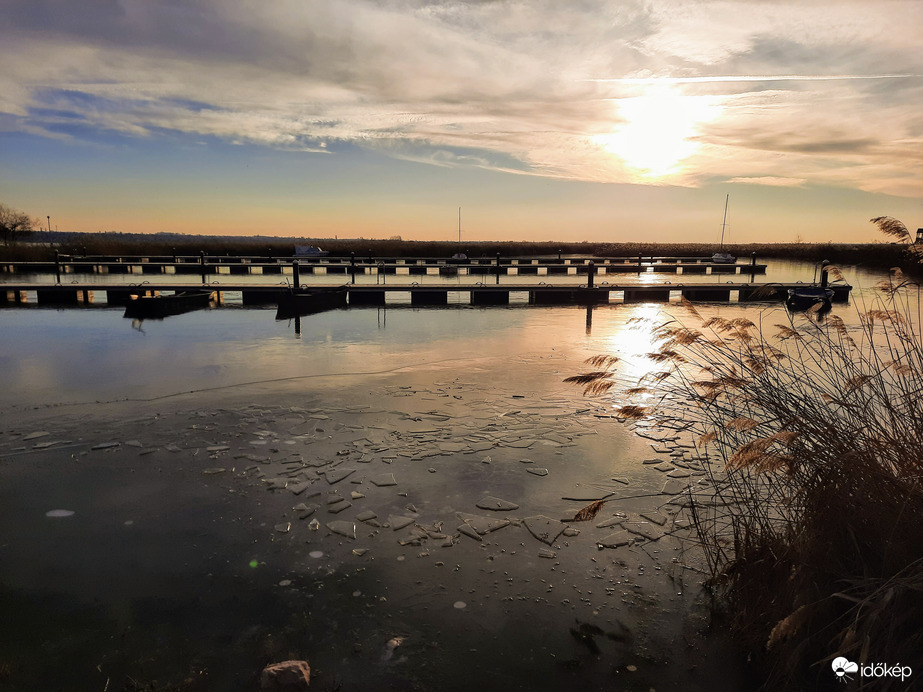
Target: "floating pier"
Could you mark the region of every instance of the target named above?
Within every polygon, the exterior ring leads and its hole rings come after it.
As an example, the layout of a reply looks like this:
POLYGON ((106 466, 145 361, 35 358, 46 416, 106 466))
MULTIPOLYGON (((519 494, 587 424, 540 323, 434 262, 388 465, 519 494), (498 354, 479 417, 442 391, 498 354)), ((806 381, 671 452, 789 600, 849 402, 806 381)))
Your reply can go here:
POLYGON ((59 255, 54 261, 32 262, 0 262, 0 273, 15 274, 112 274, 138 275, 183 274, 206 276, 225 275, 276 275, 290 273, 292 261, 297 260, 303 274, 326 275, 444 275, 448 273, 472 276, 486 275, 527 276, 603 275, 634 273, 703 274, 766 274, 767 264, 757 264, 755 255, 740 263, 731 264, 713 263, 710 257, 656 257, 652 256, 564 258, 477 258, 462 260, 448 260, 444 258, 346 257, 269 257, 202 255, 195 256, 95 256, 91 257, 59 255))
MULTIPOLYGON (((691 301, 734 302, 782 301, 787 297, 787 289, 805 285, 801 283, 756 284, 752 283, 612 283, 598 286, 591 279, 586 285, 516 284, 433 285, 405 284, 384 285, 346 284, 348 304, 353 306, 384 305, 409 295, 410 304, 421 306, 439 306, 449 304, 451 294, 453 304, 488 305, 506 305, 512 302, 540 305, 598 305, 612 303, 665 302, 682 297, 691 301)), ((152 295, 185 291, 210 291, 220 305, 226 293, 239 293, 244 305, 274 304, 287 289, 279 284, 152 283, 146 281, 143 285, 107 284, 0 284, 0 306, 31 305, 29 298, 33 294, 37 305, 90 305, 95 303, 96 296, 103 294, 107 305, 124 305, 132 295, 152 295)), ((831 284, 834 302, 847 302, 852 288, 846 284, 831 284)), ((311 290, 335 289, 342 285, 312 285, 311 290)))

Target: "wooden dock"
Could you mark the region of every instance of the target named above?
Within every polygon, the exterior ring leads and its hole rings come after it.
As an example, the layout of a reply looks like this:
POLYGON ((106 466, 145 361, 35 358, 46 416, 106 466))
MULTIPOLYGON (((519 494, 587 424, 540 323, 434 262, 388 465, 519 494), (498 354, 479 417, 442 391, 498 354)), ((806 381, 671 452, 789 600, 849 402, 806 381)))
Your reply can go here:
POLYGON ((196 256, 135 256, 131 257, 99 256, 91 257, 59 255, 56 260, 40 262, 0 262, 0 274, 53 274, 57 275, 86 274, 136 275, 179 274, 207 276, 232 275, 279 275, 292 273, 293 262, 297 261, 302 274, 325 275, 404 275, 413 276, 455 274, 471 276, 528 276, 605 275, 635 273, 756 275, 766 273, 767 264, 757 264, 755 255, 740 263, 728 264, 713 263, 710 257, 650 257, 646 256, 599 258, 476 258, 461 260, 448 260, 444 258, 346 257, 270 257, 203 255, 196 256))
MULTIPOLYGON (((681 296, 691 301, 734 302, 780 301, 785 299, 788 289, 805 285, 800 283, 676 283, 666 282, 646 284, 630 283, 611 283, 596 285, 589 276, 586 284, 478 284, 468 285, 346 284, 348 304, 353 306, 386 305, 400 293, 405 301, 408 294, 411 305, 428 306, 448 305, 450 293, 456 299, 450 302, 477 305, 506 305, 512 302, 526 302, 537 305, 599 305, 614 302, 667 302, 681 296)), ((146 282, 140 285, 60 283, 55 284, 13 283, 0 284, 0 306, 30 305, 33 299, 37 305, 77 306, 95 304, 97 295, 105 296, 105 305, 125 305, 132 295, 151 295, 184 291, 211 291, 218 303, 223 302, 225 293, 239 293, 244 305, 274 304, 287 289, 280 284, 224 283, 166 283, 146 282)), ((847 302, 852 287, 846 284, 831 284, 834 302, 847 302)), ((311 289, 334 289, 334 285, 323 286, 312 284, 311 289)))

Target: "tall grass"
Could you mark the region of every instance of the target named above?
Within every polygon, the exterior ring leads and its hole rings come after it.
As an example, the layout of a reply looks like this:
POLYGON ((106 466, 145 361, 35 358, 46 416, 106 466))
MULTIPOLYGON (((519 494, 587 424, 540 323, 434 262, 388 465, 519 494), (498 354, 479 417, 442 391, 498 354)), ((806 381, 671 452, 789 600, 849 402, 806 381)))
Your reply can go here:
MULTIPOLYGON (((709 493, 690 494, 687 503, 712 574, 711 585, 723 595, 734 628, 762 667, 766 690, 831 687, 836 679, 829 662, 839 655, 861 663, 879 662, 914 666, 917 677, 923 675, 923 350, 919 289, 896 272, 852 327, 835 315, 791 315, 780 324, 755 323, 747 319, 702 318, 693 304, 682 305, 693 326, 675 320, 653 327, 659 348, 648 356, 661 367, 642 382, 620 387, 616 363, 595 358, 596 371, 568 379, 594 392, 618 392, 623 397, 620 412, 626 418, 669 419, 690 429, 712 487, 709 493)), ((909 689, 910 681, 876 679, 874 689, 909 689)))

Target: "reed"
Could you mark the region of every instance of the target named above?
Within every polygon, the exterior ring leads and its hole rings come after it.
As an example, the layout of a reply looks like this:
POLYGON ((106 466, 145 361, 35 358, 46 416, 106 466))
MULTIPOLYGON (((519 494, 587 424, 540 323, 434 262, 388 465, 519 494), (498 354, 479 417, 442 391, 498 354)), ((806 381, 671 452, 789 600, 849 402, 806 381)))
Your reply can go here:
MULTIPOLYGON (((833 685, 832 659, 840 655, 861 663, 900 662, 923 674, 923 387, 923 350, 919 287, 896 272, 880 288, 874 303, 862 307, 857 325, 848 325, 836 315, 790 315, 779 325, 744 319, 702 318, 693 304, 683 303, 686 318, 652 326, 659 348, 648 356, 662 369, 636 384, 619 381, 617 361, 591 358, 592 372, 567 379, 593 393, 609 392, 621 398, 621 416, 630 420, 642 417, 691 430, 712 491, 689 495, 687 505, 712 576, 708 585, 721 595, 732 624, 765 677, 765 689, 811 689, 833 685)), ((907 689, 908 681, 876 679, 874 689, 907 689)))

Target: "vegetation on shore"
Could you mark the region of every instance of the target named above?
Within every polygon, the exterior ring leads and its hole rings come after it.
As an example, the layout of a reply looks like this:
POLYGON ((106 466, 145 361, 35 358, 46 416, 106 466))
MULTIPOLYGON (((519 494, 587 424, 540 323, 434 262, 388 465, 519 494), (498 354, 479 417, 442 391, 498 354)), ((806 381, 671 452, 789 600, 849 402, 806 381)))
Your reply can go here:
MULTIPOLYGON (((665 420, 692 430, 712 489, 689 494, 688 507, 711 572, 710 585, 721 595, 733 628, 759 668, 766 689, 833 688, 837 679, 830 662, 839 655, 860 664, 883 663, 909 665, 917 676, 923 673, 923 448, 923 341, 920 287, 896 271, 880 286, 874 304, 864 307, 855 326, 834 315, 802 314, 772 326, 744 319, 702 318, 690 302, 683 305, 695 328, 678 321, 653 326, 660 347, 648 356, 662 369, 617 390, 617 359, 601 356, 591 360, 597 370, 567 379, 597 393, 618 391, 624 418, 665 420)), ((909 690, 910 681, 892 677, 873 680, 875 690, 909 690)))

